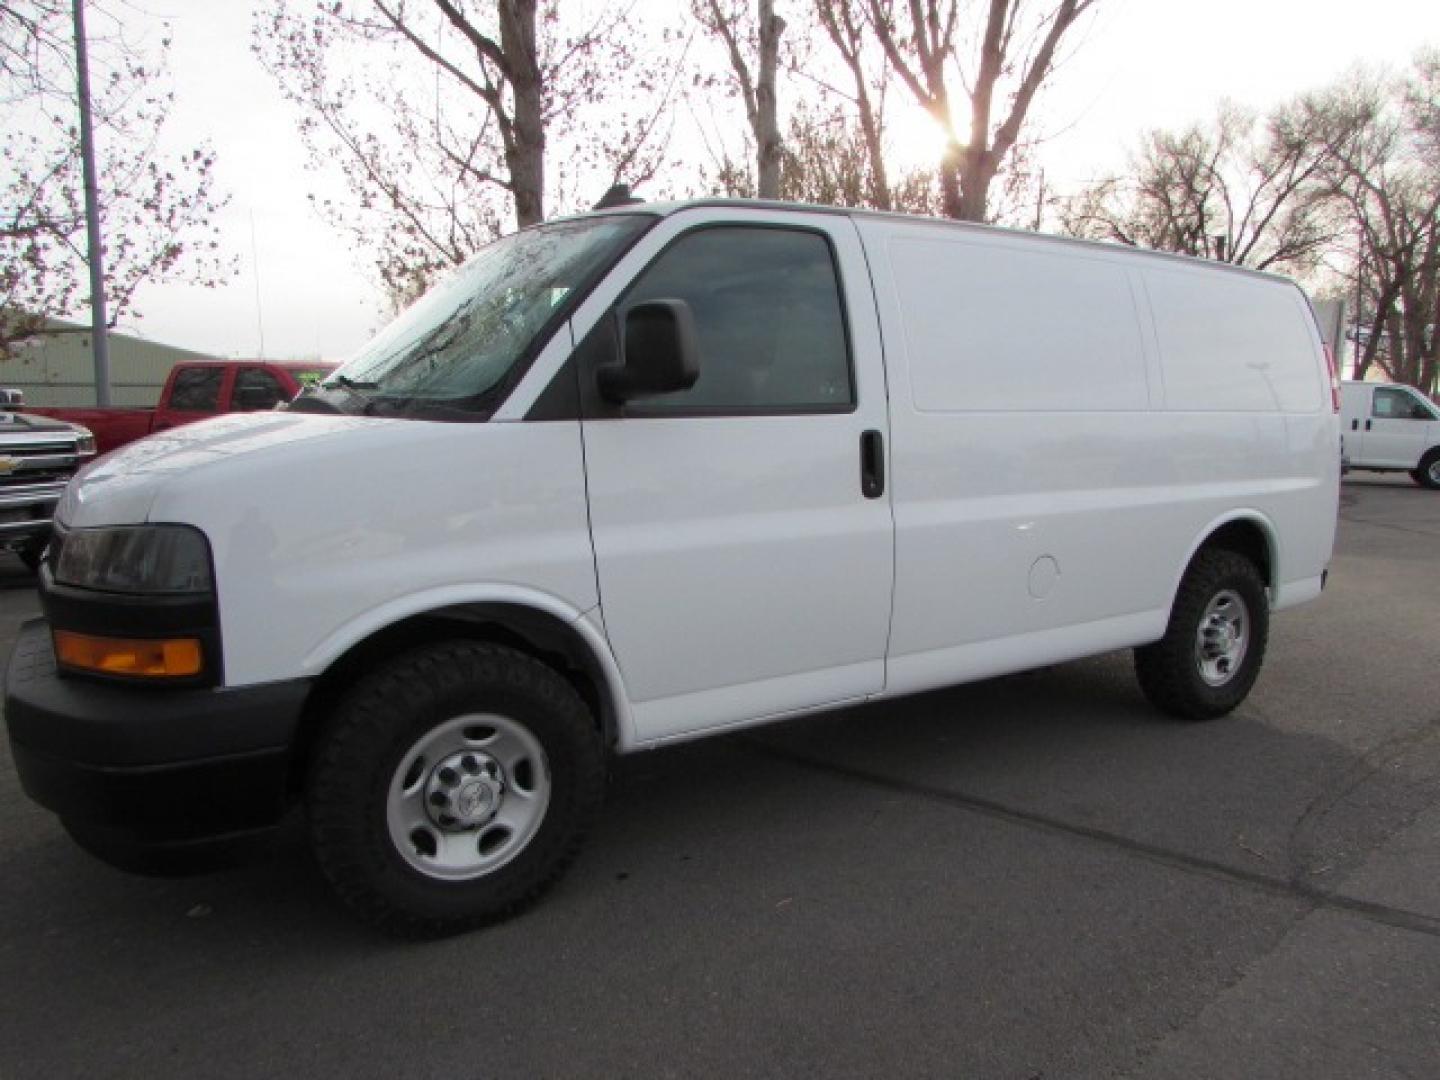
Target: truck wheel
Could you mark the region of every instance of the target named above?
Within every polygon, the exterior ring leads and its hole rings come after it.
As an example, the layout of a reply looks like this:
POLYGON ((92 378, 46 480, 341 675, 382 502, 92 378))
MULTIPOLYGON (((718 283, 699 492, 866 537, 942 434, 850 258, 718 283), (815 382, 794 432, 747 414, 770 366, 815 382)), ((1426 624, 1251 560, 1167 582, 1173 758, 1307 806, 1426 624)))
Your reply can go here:
POLYGON ((37 572, 39 568, 43 554, 48 543, 48 536, 34 539, 28 540, 15 552, 22 563, 32 572, 37 572))
POLYGON ((1243 556, 1221 549, 1205 549, 1197 554, 1182 580, 1164 636, 1159 642, 1135 650, 1135 667, 1140 686, 1151 703, 1168 714, 1188 720, 1208 720, 1224 715, 1241 703, 1251 690, 1262 662, 1268 634, 1268 604, 1263 582, 1256 566, 1243 556))
POLYGON ((1440 490, 1440 448, 1432 448, 1421 460, 1418 466, 1411 474, 1416 483, 1431 490, 1440 490))
POLYGON ((311 840, 321 868, 342 899, 363 918, 386 932, 409 937, 435 937, 471 929, 515 912, 555 881, 575 855, 604 792, 604 755, 593 717, 572 686, 554 670, 522 652, 491 644, 455 641, 413 650, 361 679, 334 713, 320 737, 307 787, 311 840))

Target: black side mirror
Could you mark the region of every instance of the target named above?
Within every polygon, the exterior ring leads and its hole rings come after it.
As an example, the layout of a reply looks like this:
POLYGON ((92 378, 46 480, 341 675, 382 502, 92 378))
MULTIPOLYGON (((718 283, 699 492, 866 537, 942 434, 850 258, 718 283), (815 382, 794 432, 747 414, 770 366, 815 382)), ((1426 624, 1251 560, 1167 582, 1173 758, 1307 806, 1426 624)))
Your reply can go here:
POLYGON ((622 364, 602 367, 597 372, 598 387, 602 396, 615 403, 690 389, 698 379, 698 337, 691 309, 685 301, 677 299, 658 299, 637 304, 624 312, 622 326, 622 364))

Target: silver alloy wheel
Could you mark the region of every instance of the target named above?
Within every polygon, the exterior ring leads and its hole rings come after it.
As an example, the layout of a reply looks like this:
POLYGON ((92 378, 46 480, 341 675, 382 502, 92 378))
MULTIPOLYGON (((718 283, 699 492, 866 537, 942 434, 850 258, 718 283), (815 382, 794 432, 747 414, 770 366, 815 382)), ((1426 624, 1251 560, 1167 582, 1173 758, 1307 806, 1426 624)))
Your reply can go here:
POLYGON ((543 822, 551 793, 551 777, 543 748, 529 728, 505 716, 473 713, 449 720, 428 731, 403 755, 388 787, 386 813, 391 842, 409 865, 427 876, 447 880, 473 879, 499 869, 520 853, 534 836, 543 822))
POLYGON ((1431 463, 1427 471, 1430 482, 1436 486, 1440 486, 1440 456, 1437 456, 1431 463))
POLYGON ((1242 665, 1249 645, 1250 633, 1250 621, 1248 609, 1243 598, 1233 590, 1226 589, 1219 592, 1212 598, 1201 618, 1197 629, 1195 655, 1200 676, 1207 685, 1214 687, 1223 686, 1233 678, 1242 665))

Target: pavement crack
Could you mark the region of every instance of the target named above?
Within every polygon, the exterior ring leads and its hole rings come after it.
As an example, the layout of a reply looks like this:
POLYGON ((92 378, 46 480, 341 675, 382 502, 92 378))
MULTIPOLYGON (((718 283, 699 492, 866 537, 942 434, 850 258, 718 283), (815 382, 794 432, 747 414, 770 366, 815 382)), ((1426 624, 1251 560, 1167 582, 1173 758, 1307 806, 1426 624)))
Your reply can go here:
POLYGON ((1325 785, 1310 801, 1292 825, 1286 844, 1286 858, 1291 881, 1297 883, 1316 871, 1312 867, 1314 835, 1328 814, 1374 778, 1384 773, 1384 763, 1393 758, 1402 750, 1413 748, 1436 735, 1440 728, 1440 717, 1401 730, 1364 752, 1330 783, 1325 785))
POLYGON ((1313 909, 1325 909, 1355 915, 1368 921, 1440 939, 1440 918, 1417 912, 1326 891, 1304 881, 1270 875, 1143 841, 1101 828, 1079 824, 979 796, 954 791, 834 762, 777 746, 753 736, 742 736, 736 740, 759 754, 814 771, 920 799, 947 804, 966 811, 1050 835, 1080 840, 1186 873, 1234 883, 1259 892, 1309 905, 1313 909))

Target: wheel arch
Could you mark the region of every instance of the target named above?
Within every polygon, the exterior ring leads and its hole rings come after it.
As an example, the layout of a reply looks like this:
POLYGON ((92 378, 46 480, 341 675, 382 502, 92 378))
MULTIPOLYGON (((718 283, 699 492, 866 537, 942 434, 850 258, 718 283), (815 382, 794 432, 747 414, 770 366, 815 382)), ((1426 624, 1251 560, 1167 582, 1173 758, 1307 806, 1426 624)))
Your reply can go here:
POLYGON ((1258 568, 1272 603, 1280 578, 1280 561, 1278 535, 1272 521, 1257 509, 1243 509, 1232 511, 1215 519, 1199 532, 1172 583, 1167 610, 1172 609, 1182 581, 1199 552, 1212 548, 1232 551, 1251 560, 1258 568))
POLYGON ((514 594, 508 589, 484 597, 451 600, 437 605, 411 604, 390 613, 392 618, 368 618, 364 624, 335 636, 306 660, 318 673, 304 709, 292 751, 291 788, 298 791, 303 782, 319 730, 348 688, 364 673, 391 656, 425 644, 459 638, 502 644, 540 659, 567 679, 590 708, 607 748, 624 749, 633 744, 633 728, 620 670, 601 631, 585 614, 550 596, 514 594))

